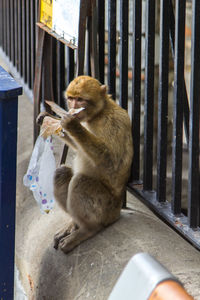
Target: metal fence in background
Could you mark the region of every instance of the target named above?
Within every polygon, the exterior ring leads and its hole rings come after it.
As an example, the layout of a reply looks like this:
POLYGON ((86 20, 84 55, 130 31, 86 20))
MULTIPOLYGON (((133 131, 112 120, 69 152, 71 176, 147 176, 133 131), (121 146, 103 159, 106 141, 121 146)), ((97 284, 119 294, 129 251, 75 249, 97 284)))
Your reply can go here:
POLYGON ((33 1, 20 0, 16 0, 12 1, 2 0, 0 3, 0 44, 2 49, 18 72, 30 89, 33 89, 34 73, 35 64, 36 32, 37 8, 37 0, 33 1))
MULTIPOLYGON (((128 110, 132 120, 132 127, 134 146, 134 156, 130 180, 127 186, 128 190, 136 195, 156 213, 191 242, 200 249, 200 229, 199 158, 200 72, 200 57, 197 51, 200 49, 200 1, 192 0, 191 45, 191 62, 190 93, 184 78, 185 66, 184 56, 186 51, 185 36, 186 11, 191 8, 186 5, 190 2, 185 0, 104 0, 97 0, 98 20, 99 80, 108 84, 109 91, 122 107, 128 110), (170 108, 173 112, 170 128, 169 115, 170 108), (155 48, 156 40, 156 34, 159 38, 159 46, 155 48), (156 48, 160 49, 157 63, 156 48), (169 84, 169 75, 172 80, 173 86, 169 84), (159 24, 158 29, 155 22, 159 24)), ((37 1, 13 0, 1 0, 0 5, 0 46, 29 88, 33 90, 36 39, 37 1)), ((75 75, 75 52, 50 36, 49 48, 45 50, 45 54, 52 50, 52 74, 48 75, 52 78, 54 99, 59 105, 64 106, 63 95, 64 89, 75 75)), ((85 72, 89 75, 91 69, 88 50, 87 55, 85 72)), ((43 98, 46 83, 43 77, 41 98, 43 98)), ((88 38, 86 48, 90 49, 90 38, 88 38)))

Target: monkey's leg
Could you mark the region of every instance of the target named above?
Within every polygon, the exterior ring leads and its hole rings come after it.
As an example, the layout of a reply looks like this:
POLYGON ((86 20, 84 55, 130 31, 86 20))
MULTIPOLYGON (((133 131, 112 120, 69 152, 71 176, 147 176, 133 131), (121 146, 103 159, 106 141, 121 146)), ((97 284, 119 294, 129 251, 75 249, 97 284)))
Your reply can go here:
POLYGON ((115 198, 107 187, 97 180, 81 174, 78 174, 72 178, 69 187, 69 193, 67 203, 67 207, 68 211, 74 220, 76 224, 78 224, 79 228, 68 236, 62 238, 59 243, 59 247, 66 253, 70 251, 75 247, 85 240, 93 236, 103 228, 114 222, 119 218, 121 205, 121 201, 115 198))
MULTIPOLYGON (((62 208, 66 211, 66 207, 69 183, 72 177, 72 169, 65 166, 61 166, 61 167, 56 169, 54 176, 54 195, 57 201, 62 208)), ((73 222, 71 222, 68 226, 63 229, 58 231, 55 235, 54 238, 54 248, 58 248, 59 241, 64 237, 68 235, 79 227, 73 222)))
POLYGON ((66 209, 67 198, 68 192, 68 187, 71 179, 73 175, 71 168, 67 167, 64 165, 58 168, 57 168, 54 174, 54 195, 56 200, 65 211, 66 209))

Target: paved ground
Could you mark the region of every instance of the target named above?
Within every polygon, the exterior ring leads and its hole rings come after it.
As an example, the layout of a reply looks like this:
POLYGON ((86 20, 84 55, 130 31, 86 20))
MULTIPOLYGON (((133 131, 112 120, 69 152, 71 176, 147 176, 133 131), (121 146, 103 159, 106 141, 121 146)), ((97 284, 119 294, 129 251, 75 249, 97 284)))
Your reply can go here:
MULTIPOLYGON (((32 150, 32 142, 33 125, 32 116, 33 108, 31 102, 23 95, 19 100, 18 156, 17 171, 18 176, 17 181, 16 246, 16 263, 23 287, 29 299, 64 300, 82 300, 89 299, 106 300, 122 270, 132 256, 139 252, 148 252, 157 259, 181 280, 187 290, 196 299, 200 299, 200 253, 192 246, 159 219, 137 199, 128 193, 128 203, 129 209, 122 211, 121 219, 117 222, 91 239, 85 242, 67 255, 53 248, 53 234, 61 227, 68 222, 68 217, 57 207, 49 214, 41 214, 31 192, 23 186, 22 179, 26 171, 32 150)), ((60 153, 60 146, 55 149, 57 158, 60 153)))

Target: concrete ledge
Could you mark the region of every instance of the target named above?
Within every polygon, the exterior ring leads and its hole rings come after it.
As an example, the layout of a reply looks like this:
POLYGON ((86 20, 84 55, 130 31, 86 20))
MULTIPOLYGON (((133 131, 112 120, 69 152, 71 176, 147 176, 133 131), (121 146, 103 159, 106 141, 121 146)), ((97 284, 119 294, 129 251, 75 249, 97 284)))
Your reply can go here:
POLYGON ((146 207, 137 199, 128 194, 128 202, 130 209, 123 211, 119 221, 89 240, 83 243, 73 251, 66 255, 59 250, 53 249, 53 237, 56 231, 69 220, 66 214, 57 207, 48 215, 42 215, 30 191, 21 182, 27 168, 32 149, 32 104, 23 96, 19 102, 19 119, 18 164, 17 201, 17 209, 16 256, 16 262, 24 289, 29 299, 64 300, 80 300, 91 299, 106 300, 123 269, 132 256, 139 252, 146 252, 154 256, 159 261, 175 276, 184 284, 189 293, 200 300, 199 268, 200 262, 200 256, 199 252, 161 221, 146 207))

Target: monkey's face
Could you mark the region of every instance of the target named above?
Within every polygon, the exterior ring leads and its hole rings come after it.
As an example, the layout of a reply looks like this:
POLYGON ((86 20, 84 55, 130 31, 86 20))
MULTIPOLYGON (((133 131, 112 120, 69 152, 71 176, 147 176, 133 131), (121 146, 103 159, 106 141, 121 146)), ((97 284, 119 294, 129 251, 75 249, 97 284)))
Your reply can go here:
POLYGON ((105 104, 106 98, 106 87, 101 85, 99 81, 91 77, 87 76, 79 76, 72 81, 69 85, 66 92, 68 108, 71 109, 71 108, 75 109, 83 107, 86 108, 77 114, 77 118, 81 121, 90 121, 98 114, 103 110, 105 104))
MULTIPOLYGON (((73 109, 77 109, 82 108, 82 107, 86 109, 87 105, 87 100, 79 97, 74 98, 76 97, 74 97, 68 96, 67 99, 67 105, 69 110, 73 109)), ((80 111, 80 112, 76 114, 76 116, 81 122, 85 117, 85 116, 83 112, 84 111, 80 111)))

